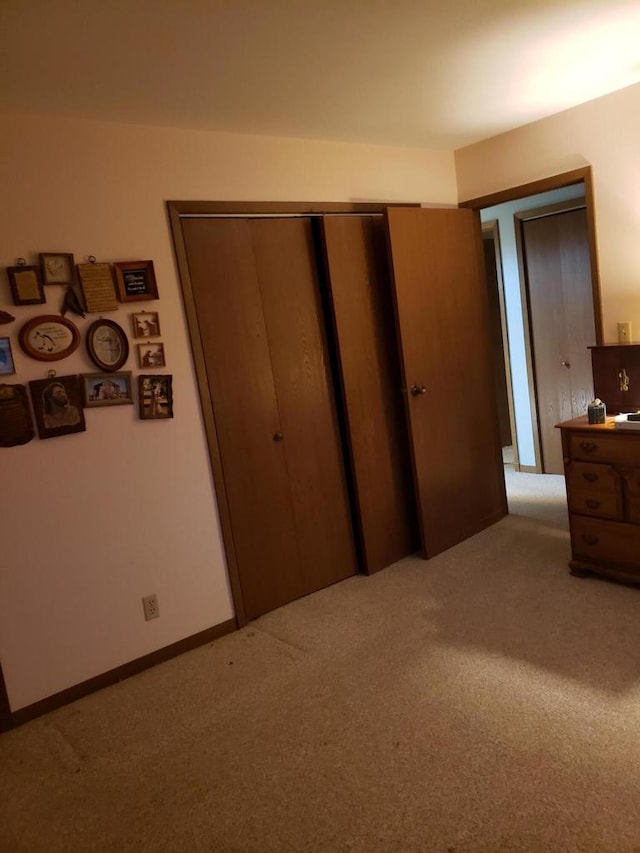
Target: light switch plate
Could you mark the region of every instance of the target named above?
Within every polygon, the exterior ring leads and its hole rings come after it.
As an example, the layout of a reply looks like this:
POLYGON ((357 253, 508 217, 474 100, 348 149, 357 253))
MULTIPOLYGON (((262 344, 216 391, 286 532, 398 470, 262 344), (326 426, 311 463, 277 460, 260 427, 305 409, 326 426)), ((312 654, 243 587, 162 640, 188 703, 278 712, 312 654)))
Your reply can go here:
POLYGON ((631 321, 625 321, 623 322, 618 322, 617 326, 618 330, 618 342, 621 344, 631 343, 631 321))

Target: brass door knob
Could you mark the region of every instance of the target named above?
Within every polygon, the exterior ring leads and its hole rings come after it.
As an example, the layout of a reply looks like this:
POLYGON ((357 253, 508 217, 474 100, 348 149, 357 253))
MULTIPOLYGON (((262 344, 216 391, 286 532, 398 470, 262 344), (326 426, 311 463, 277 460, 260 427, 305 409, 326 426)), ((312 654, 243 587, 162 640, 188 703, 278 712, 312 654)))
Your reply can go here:
POLYGON ((424 385, 419 385, 415 384, 411 386, 411 393, 413 397, 418 396, 426 394, 426 389, 424 385))

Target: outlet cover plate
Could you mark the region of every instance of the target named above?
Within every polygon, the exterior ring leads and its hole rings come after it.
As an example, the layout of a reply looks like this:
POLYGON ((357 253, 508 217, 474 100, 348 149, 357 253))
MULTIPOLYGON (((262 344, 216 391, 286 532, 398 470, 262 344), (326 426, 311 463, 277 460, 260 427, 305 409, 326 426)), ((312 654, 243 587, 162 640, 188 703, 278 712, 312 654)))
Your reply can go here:
POLYGON ((147 621, 159 617, 159 613, 158 598, 156 594, 152 594, 142 598, 143 607, 145 619, 147 621))

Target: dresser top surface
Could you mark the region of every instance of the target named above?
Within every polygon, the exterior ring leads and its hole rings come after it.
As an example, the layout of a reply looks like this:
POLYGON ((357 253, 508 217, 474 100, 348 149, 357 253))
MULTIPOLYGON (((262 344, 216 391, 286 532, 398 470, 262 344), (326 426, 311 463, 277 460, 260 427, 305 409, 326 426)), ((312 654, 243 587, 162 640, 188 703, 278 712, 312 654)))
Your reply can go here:
MULTIPOLYGON (((556 425, 556 428, 571 430, 581 430, 593 432, 607 432, 626 435, 627 436, 635 433, 631 430, 616 430, 615 425, 615 416, 607 416, 605 423, 599 424, 589 424, 587 414, 570 420, 565 421, 556 425)), ((637 434, 640 435, 640 429, 637 434)))

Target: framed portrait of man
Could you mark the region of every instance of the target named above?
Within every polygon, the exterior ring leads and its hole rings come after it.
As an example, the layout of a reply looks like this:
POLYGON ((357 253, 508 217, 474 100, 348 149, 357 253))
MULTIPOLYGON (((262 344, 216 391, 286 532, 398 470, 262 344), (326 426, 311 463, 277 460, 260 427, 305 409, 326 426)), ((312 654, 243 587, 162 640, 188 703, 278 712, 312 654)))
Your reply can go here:
POLYGON ((77 375, 60 377, 56 376, 41 380, 35 380, 28 383, 39 437, 43 439, 79 432, 86 430, 82 401, 80 380, 77 375))

